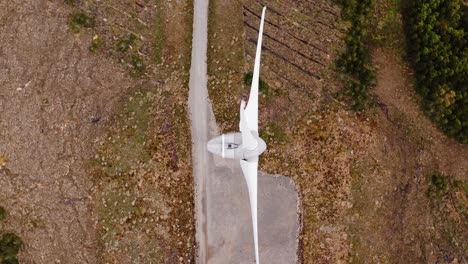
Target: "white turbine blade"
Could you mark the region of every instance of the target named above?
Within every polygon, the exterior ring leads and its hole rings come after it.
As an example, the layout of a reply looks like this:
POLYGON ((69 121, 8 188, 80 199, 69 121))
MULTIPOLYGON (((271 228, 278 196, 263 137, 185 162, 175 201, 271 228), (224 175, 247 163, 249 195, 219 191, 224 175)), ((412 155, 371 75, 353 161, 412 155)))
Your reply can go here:
POLYGON ((240 123, 239 125, 242 136, 242 143, 243 147, 249 150, 253 150, 257 147, 258 143, 254 136, 252 134, 250 130, 249 125, 247 121, 248 120, 246 117, 244 107, 245 109, 245 101, 243 100, 241 101, 240 112, 240 123))
POLYGON ((257 213, 257 197, 258 167, 258 161, 251 162, 243 160, 240 160, 241 167, 243 172, 243 174, 246 180, 248 189, 250 202, 252 218, 253 228, 254 240, 255 250, 256 264, 259 264, 259 257, 258 236, 257 213))
POLYGON ((258 91, 259 81, 260 67, 260 63, 262 44, 262 38, 263 32, 264 22, 266 7, 264 7, 262 13, 261 23, 260 25, 256 53, 254 68, 251 89, 248 104, 246 110, 247 121, 251 130, 258 132, 258 91))

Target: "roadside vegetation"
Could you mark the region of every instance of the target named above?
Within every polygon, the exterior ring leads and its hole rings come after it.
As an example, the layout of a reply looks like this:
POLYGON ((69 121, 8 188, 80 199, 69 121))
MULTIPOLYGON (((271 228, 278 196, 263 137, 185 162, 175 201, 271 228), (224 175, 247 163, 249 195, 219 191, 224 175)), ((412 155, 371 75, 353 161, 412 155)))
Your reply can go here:
POLYGON ((415 73, 416 81, 416 89, 423 99, 423 106, 427 113, 441 129, 449 136, 454 138, 463 143, 468 143, 468 38, 465 32, 467 26, 463 24, 468 8, 463 0, 414 0, 405 12, 405 18, 408 54, 411 59, 415 73))
POLYGON ((209 97, 212 102, 213 111, 221 132, 229 132, 237 130, 238 124, 234 121, 239 119, 239 106, 244 76, 244 55, 243 32, 242 1, 218 1, 210 0, 209 5, 208 28, 208 48, 207 53, 208 89, 209 97))
POLYGON ((342 8, 342 18, 351 24, 345 38, 345 51, 341 54, 336 62, 338 69, 349 76, 348 82, 345 93, 351 98, 351 105, 353 110, 357 111, 361 111, 367 108, 370 103, 368 90, 374 83, 374 79, 373 70, 369 58, 369 48, 367 43, 368 39, 369 15, 373 4, 373 0, 354 1, 356 0, 340 0, 339 3, 342 8))
POLYGON ((97 153, 94 161, 96 188, 96 210, 98 218, 98 230, 100 234, 100 254, 103 260, 117 264, 123 253, 130 260, 139 260, 145 263, 161 263, 165 261, 176 262, 180 259, 187 263, 193 262, 194 237, 192 181, 190 161, 190 136, 185 111, 182 106, 177 105, 177 95, 172 96, 161 91, 146 91, 142 89, 131 95, 116 119, 107 136, 98 142, 97 153), (177 114, 170 119, 165 118, 171 115, 171 110, 177 114))
POLYGON ((70 15, 70 27, 73 32, 92 37, 89 49, 93 56, 107 56, 120 63, 134 80, 134 84, 120 103, 106 134, 96 142, 94 159, 90 163, 94 184, 93 191, 97 221, 99 261, 107 263, 193 263, 195 244, 193 186, 191 162, 191 142, 187 108, 193 13, 193 2, 189 0, 176 3, 163 1, 121 2, 103 2, 68 0, 69 6, 80 10, 70 15))

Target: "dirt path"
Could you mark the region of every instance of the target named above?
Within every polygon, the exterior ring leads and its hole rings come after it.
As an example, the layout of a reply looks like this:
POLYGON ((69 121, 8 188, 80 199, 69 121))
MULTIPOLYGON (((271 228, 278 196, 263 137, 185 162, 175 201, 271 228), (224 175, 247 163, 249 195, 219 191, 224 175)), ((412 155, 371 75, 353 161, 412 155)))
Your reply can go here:
POLYGON ((214 118, 210 108, 210 102, 208 101, 207 82, 207 67, 206 60, 208 20, 208 0, 194 0, 194 18, 192 48, 192 56, 189 87, 190 87, 189 98, 189 104, 191 116, 192 151, 193 163, 194 168, 196 209, 196 238, 198 246, 197 259, 197 263, 206 263, 207 259, 207 221, 206 217, 207 213, 207 203, 205 195, 206 191, 206 184, 208 173, 206 144, 209 138, 213 135, 208 126, 209 122, 214 118))
POLYGON ((419 137, 414 139, 419 140, 423 151, 421 163, 425 166, 438 170, 446 174, 462 179, 467 177, 468 155, 468 147, 458 143, 454 140, 447 138, 429 119, 421 110, 418 100, 411 82, 409 69, 399 60, 399 56, 388 50, 379 49, 374 52, 373 56, 378 69, 378 84, 374 91, 380 101, 385 105, 388 110, 388 121, 397 126, 399 125, 406 129, 410 137, 419 137))
POLYGON ((84 164, 92 157, 94 139, 102 133, 102 124, 108 122, 111 110, 131 82, 120 67, 105 57, 86 56, 91 36, 74 34, 69 31, 67 6, 62 3, 47 1, 9 1, 0 3, 0 40, 1 44, 0 83, 0 152, 7 155, 6 165, 0 172, 0 203, 10 213, 3 229, 17 232, 26 244, 19 259, 26 263, 96 263, 96 236, 90 196, 91 180, 84 164))

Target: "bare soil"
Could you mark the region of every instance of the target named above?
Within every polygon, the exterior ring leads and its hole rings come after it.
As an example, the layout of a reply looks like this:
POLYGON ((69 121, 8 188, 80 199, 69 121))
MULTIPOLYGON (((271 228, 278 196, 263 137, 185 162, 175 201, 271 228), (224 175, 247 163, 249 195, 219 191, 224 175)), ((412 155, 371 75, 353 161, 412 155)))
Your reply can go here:
POLYGON ((176 263, 192 263, 194 250, 193 195, 190 155, 190 135, 187 114, 188 76, 192 22, 192 1, 154 2, 102 2, 73 0, 62 2, 36 1, 2 3, 0 13, 2 62, 0 68, 0 186, 0 204, 6 208, 9 216, 0 227, 0 232, 13 231, 23 239, 24 246, 20 252, 20 263, 176 263), (91 28, 72 24, 71 16, 82 13, 94 18, 91 28), (126 42, 132 34, 137 37, 131 42, 126 42), (123 43, 127 43, 124 49, 119 47, 123 43))
POLYGON ((6 162, 0 172, 0 203, 7 209, 9 216, 1 231, 12 231, 20 235, 25 245, 20 254, 20 261, 27 263, 97 263, 96 249, 98 240, 92 215, 92 183, 85 165, 93 152, 94 140, 103 133, 103 128, 107 125, 120 97, 128 91, 132 81, 121 67, 110 59, 102 56, 90 56, 87 44, 92 36, 88 34, 76 35, 70 32, 68 24, 70 8, 62 3, 47 1, 10 1, 0 3, 1 34, 0 113, 0 153, 7 155, 6 162), (96 118, 101 120, 97 123, 92 122, 96 118))

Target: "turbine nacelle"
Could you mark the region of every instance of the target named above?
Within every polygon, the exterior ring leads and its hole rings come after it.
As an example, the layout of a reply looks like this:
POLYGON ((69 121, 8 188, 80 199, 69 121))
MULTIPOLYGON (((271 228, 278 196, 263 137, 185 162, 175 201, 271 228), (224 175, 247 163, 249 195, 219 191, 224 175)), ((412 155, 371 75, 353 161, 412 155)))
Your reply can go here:
POLYGON ((224 134, 213 139, 208 142, 207 147, 208 151, 223 158, 234 159, 254 160, 266 150, 266 144, 263 139, 257 136, 252 133, 253 138, 257 141, 256 148, 251 149, 244 147, 242 140, 242 133, 238 132, 236 133, 232 133, 224 134))

